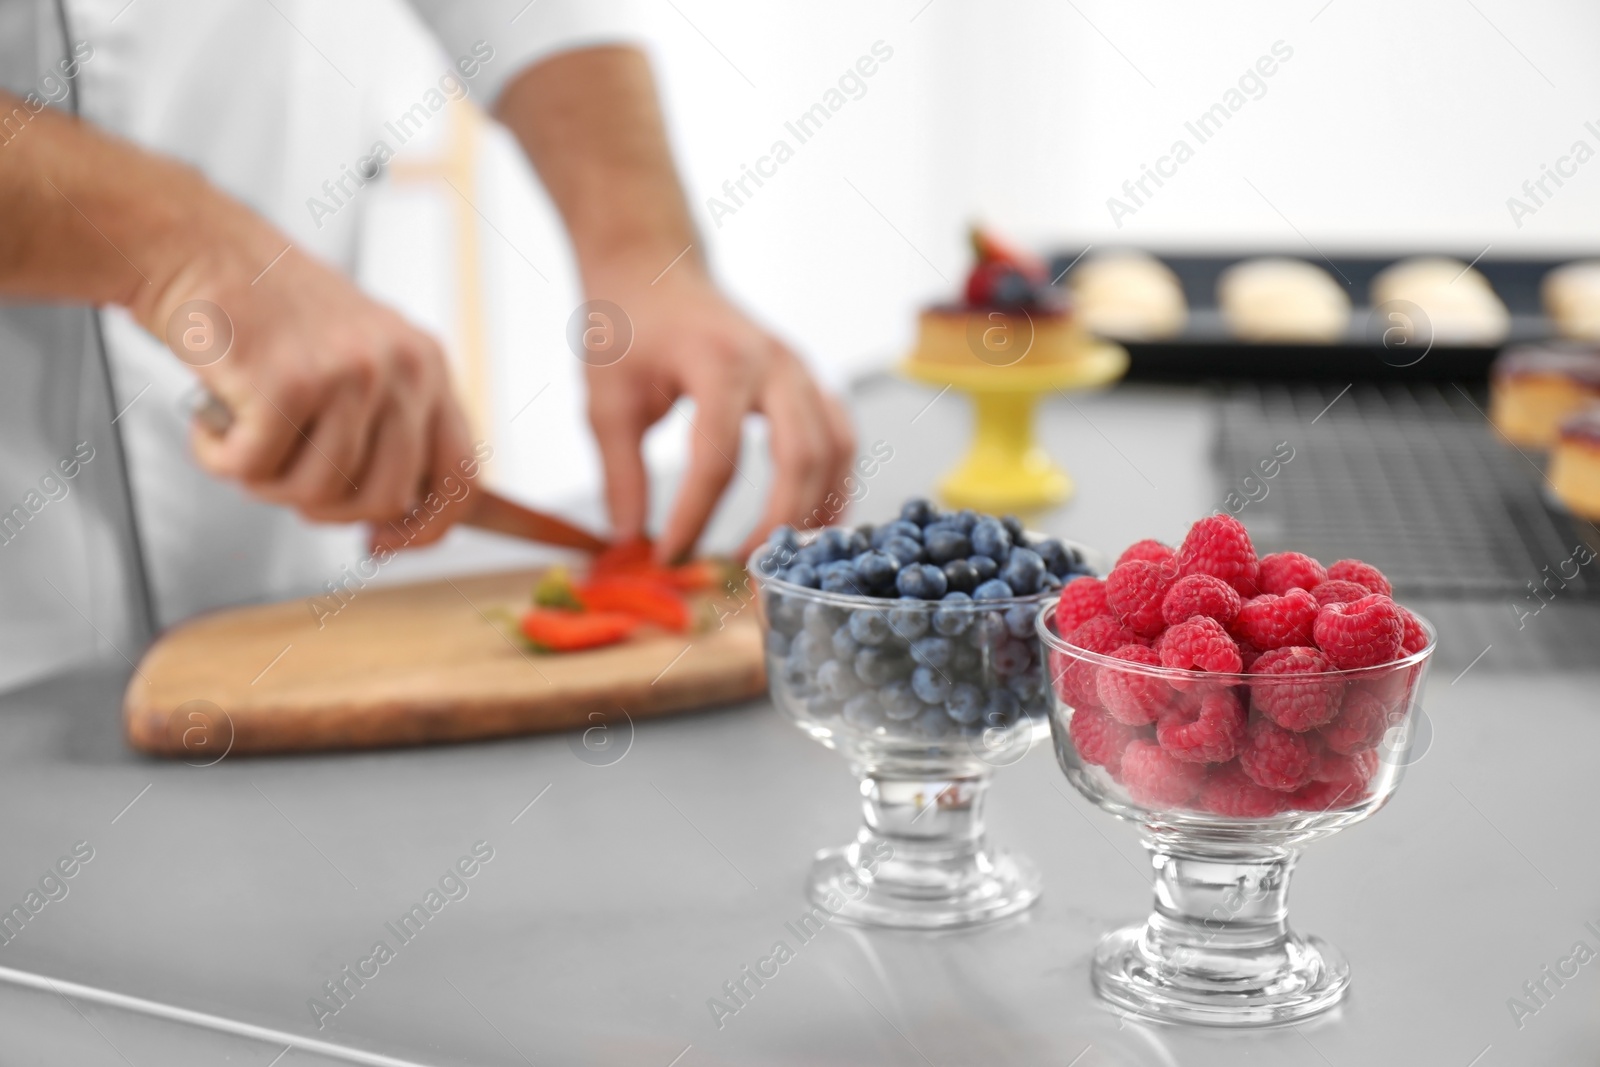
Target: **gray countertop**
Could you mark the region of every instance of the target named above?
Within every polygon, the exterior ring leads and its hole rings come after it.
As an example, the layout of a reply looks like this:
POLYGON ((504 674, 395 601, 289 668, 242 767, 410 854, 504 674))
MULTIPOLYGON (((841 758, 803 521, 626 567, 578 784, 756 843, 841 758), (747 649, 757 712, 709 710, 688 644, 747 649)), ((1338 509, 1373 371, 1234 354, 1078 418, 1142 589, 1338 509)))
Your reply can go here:
MULTIPOLYGON (((424 1064, 1078 1064, 1472 1064, 1592 1064, 1600 1047, 1600 960, 1583 965, 1518 1027, 1506 1003, 1582 942, 1599 949, 1600 860, 1590 819, 1600 744, 1599 673, 1510 673, 1464 654, 1440 659, 1426 693, 1433 738, 1387 810, 1308 851, 1293 884, 1292 921, 1342 947, 1355 970, 1351 996, 1336 1012, 1286 1030, 1224 1033, 1122 1019, 1091 996, 1086 966, 1098 935, 1149 910, 1149 873, 1133 829, 1092 808, 1061 776, 1046 745, 996 775, 989 822, 996 841, 1035 860, 1046 892, 1030 912, 993 926, 932 935, 832 926, 798 945, 783 925, 806 909, 799 887, 813 850, 845 841, 858 819, 852 780, 841 758, 808 740, 763 702, 639 724, 613 764, 585 763, 564 735, 441 748, 187 765, 143 760, 122 748, 116 712, 127 668, 82 672, 0 700, 0 907, 18 903, 78 841, 94 853, 0 952, 0 966, 424 1064), (380 940, 478 841, 493 852, 449 902, 320 1028, 306 1002, 380 940), (782 938, 796 953, 720 1030, 705 1003, 782 938)), ((1188 391, 1127 390, 1050 405, 1045 437, 1079 480, 1078 501, 1043 524, 1092 544, 1115 546, 1145 535, 1176 536, 1190 518, 1218 506, 1205 450, 1210 410, 1188 391)), ((313 1064, 335 1059, 60 993, 0 981, 0 1064, 313 1064)), ((858 398, 863 441, 890 440, 896 456, 870 485, 860 513, 871 518, 929 483, 959 450, 965 414, 958 398, 880 382, 858 398)))

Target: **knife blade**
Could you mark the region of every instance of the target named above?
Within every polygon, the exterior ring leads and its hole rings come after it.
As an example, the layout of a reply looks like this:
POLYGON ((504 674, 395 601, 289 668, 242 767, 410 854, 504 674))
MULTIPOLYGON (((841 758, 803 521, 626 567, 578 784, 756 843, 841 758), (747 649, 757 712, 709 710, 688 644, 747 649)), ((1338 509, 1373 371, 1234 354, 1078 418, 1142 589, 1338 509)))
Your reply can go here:
MULTIPOLYGON (((465 525, 537 543, 573 548, 597 554, 609 547, 609 543, 591 532, 556 516, 526 507, 479 485, 463 502, 467 510, 458 521, 465 525)), ((192 417, 207 430, 218 435, 225 434, 233 422, 232 413, 220 399, 210 392, 205 392, 195 407, 192 417)))

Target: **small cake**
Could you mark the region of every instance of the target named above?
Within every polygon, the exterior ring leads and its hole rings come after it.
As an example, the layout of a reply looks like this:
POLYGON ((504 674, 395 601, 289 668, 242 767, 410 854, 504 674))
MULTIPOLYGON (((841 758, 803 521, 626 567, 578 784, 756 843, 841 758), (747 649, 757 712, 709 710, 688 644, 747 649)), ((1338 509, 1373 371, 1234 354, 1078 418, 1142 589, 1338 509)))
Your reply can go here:
POLYGON ((1554 321, 1559 332, 1566 337, 1600 342, 1600 261, 1590 260, 1571 263, 1555 269, 1545 276, 1541 287, 1542 301, 1547 315, 1554 321))
POLYGON ((1322 269, 1300 260, 1287 258, 1261 258, 1237 264, 1225 270, 1218 282, 1218 303, 1233 333, 1243 340, 1259 342, 1331 343, 1344 336, 1350 319, 1350 301, 1341 287, 1322 269))
POLYGON ((1600 406, 1591 406, 1571 416, 1561 424, 1556 445, 1552 453, 1548 477, 1552 489, 1560 500, 1577 515, 1589 520, 1600 520, 1600 406))
POLYGON ((1482 274, 1457 260, 1440 257, 1421 257, 1394 264, 1378 274, 1371 284, 1370 301, 1375 308, 1396 301, 1404 301, 1418 307, 1427 318, 1427 327, 1417 326, 1418 340, 1424 343, 1478 346, 1495 345, 1504 340, 1509 330, 1511 316, 1482 274))
POLYGON ((1600 400, 1600 347, 1572 341, 1512 347, 1496 359, 1491 370, 1490 419, 1505 437, 1517 446, 1544 449, 1554 445, 1563 420, 1600 400))
POLYGON ((950 367, 1006 367, 1016 365, 1060 364, 1082 356, 1088 338, 1077 321, 1063 291, 1050 283, 1046 266, 1036 258, 1006 245, 984 230, 974 228, 971 237, 976 262, 967 279, 962 303, 929 307, 920 314, 917 342, 909 357, 914 362, 950 367))
POLYGON ((1187 319, 1187 305, 1177 276, 1164 263, 1147 253, 1131 250, 1118 250, 1091 256, 1068 274, 1067 283, 1079 321, 1092 333, 1121 340, 1136 341, 1158 340, 1171 337, 1182 331, 1187 319))

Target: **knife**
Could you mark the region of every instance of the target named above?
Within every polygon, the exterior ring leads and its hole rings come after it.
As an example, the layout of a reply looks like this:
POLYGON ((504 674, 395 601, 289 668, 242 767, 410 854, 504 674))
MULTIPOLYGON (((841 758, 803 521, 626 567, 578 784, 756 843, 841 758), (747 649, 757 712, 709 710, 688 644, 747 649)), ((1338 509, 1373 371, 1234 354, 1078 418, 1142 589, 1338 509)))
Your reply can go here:
MULTIPOLYGON (((609 547, 609 543, 596 535, 561 518, 523 506, 485 488, 477 487, 475 491, 462 500, 466 513, 457 521, 469 526, 534 542, 578 549, 590 553, 598 553, 609 547)), ((232 413, 222 401, 213 394, 205 391, 192 416, 208 430, 218 435, 225 434, 233 422, 232 413)))

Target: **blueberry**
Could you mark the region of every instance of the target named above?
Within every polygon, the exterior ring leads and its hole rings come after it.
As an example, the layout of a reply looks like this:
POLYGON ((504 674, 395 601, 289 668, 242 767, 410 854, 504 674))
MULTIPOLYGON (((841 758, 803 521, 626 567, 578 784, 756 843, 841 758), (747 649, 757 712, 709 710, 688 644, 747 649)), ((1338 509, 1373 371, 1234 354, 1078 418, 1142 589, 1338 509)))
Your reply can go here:
POLYGON ((1040 581, 1040 592, 1048 592, 1058 591, 1064 584, 1063 579, 1047 571, 1040 581))
POLYGON ((966 631, 972 624, 974 613, 963 606, 971 601, 967 593, 953 592, 947 594, 940 607, 933 612, 931 622, 933 630, 938 634, 948 637, 958 636, 966 631), (952 605, 945 608, 944 604, 952 605))
POLYGON ((971 645, 966 643, 960 643, 955 646, 952 653, 949 671, 953 676, 970 677, 976 677, 980 675, 982 664, 982 657, 979 651, 971 645))
POLYGON ((791 640, 790 660, 804 665, 808 670, 815 671, 830 659, 832 654, 831 643, 808 630, 797 635, 791 640))
POLYGON ((925 526, 937 519, 940 514, 939 510, 928 500, 921 498, 913 498, 905 503, 901 508, 900 518, 920 526, 925 526))
POLYGON ((821 544, 814 542, 800 548, 795 554, 794 563, 803 563, 815 567, 828 562, 831 558, 826 548, 821 544))
POLYGON ((817 588, 819 581, 819 577, 814 567, 808 564, 797 562, 780 573, 780 578, 789 583, 809 588, 817 588))
POLYGON ((784 662, 781 671, 783 685, 791 691, 799 695, 808 695, 812 688, 814 672, 810 666, 790 659, 784 662))
POLYGON ((1011 636, 1025 641, 1033 638, 1035 631, 1035 620, 1038 614, 1038 605, 1021 604, 1010 608, 1003 614, 1006 626, 1011 636))
POLYGON ((872 610, 859 610, 852 613, 849 619, 848 630, 851 636, 862 645, 879 645, 891 634, 888 617, 884 612, 872 610))
POLYGON ((838 710, 838 702, 826 694, 818 693, 808 697, 806 701, 806 711, 810 717, 819 719, 831 716, 838 710))
POLYGON ((1013 514, 1001 517, 1000 521, 1011 537, 1013 545, 1024 545, 1026 541, 1025 529, 1019 518, 1013 514))
POLYGON ((924 561, 924 550, 920 542, 901 536, 897 536, 888 540, 880 550, 896 560, 899 567, 903 567, 924 561))
POLYGON ((1004 525, 997 519, 986 517, 974 524, 970 537, 973 554, 987 556, 998 562, 1003 560, 1009 552, 1013 543, 1011 535, 1004 525))
POLYGON ((869 692, 857 694, 845 701, 842 710, 842 718, 851 725, 864 730, 871 730, 883 725, 883 710, 876 694, 869 692))
POLYGON ((765 651, 768 656, 774 658, 782 658, 787 657, 791 644, 791 638, 782 632, 774 629, 769 629, 765 636, 765 651))
POLYGON ((889 719, 897 721, 905 721, 913 719, 924 711, 926 706, 917 698, 909 681, 902 680, 892 682, 882 687, 879 692, 879 701, 889 719))
POLYGON ((832 527, 822 530, 811 544, 821 553, 824 563, 846 558, 853 554, 847 552, 848 532, 840 528, 832 527))
POLYGON ((947 637, 937 636, 926 636, 911 643, 910 652, 911 657, 916 663, 941 669, 949 664, 953 645, 947 637))
POLYGON ((973 527, 980 517, 973 509, 963 509, 946 517, 945 522, 954 526, 964 534, 970 534, 973 527))
POLYGON ((967 559, 954 559, 943 565, 948 590, 970 593, 980 582, 977 571, 967 559))
POLYGON ((991 557, 979 554, 974 554, 967 561, 978 575, 978 584, 996 577, 999 571, 999 564, 991 557))
POLYGON ((862 691, 863 685, 854 672, 853 668, 838 660, 829 660, 817 670, 816 678, 818 686, 822 691, 838 701, 846 700, 862 691))
POLYGON ((867 646, 860 649, 854 657, 854 669, 857 676, 869 686, 881 686, 905 675, 911 670, 911 662, 898 652, 891 652, 880 647, 867 646))
POLYGON ((1019 698, 1026 699, 1038 696, 1043 691, 1043 672, 1041 666, 1037 664, 1033 664, 1011 676, 1007 681, 1007 689, 1019 698))
POLYGON ((769 591, 765 599, 765 611, 771 627, 774 631, 792 635, 800 631, 804 622, 804 602, 797 597, 787 596, 775 591, 769 591))
POLYGON ((911 734, 919 739, 936 740, 950 733, 953 728, 953 724, 942 707, 934 707, 923 712, 911 724, 911 734))
POLYGON ((1019 270, 1009 269, 1002 272, 994 282, 990 302, 995 308, 1020 308, 1035 305, 1037 301, 1034 283, 1019 270))
POLYGON ((943 704, 949 695, 952 685, 949 679, 931 667, 925 665, 916 667, 911 676, 911 687, 918 699, 927 704, 938 705, 943 704))
MULTIPOLYGON (((900 639, 909 642, 927 633, 929 626, 929 613, 919 606, 906 606, 890 610, 888 621, 891 632, 900 639)), ((900 598, 909 604, 920 605, 921 601, 914 598, 900 598)))
POLYGON ((835 658, 847 662, 852 662, 861 645, 852 637, 849 626, 843 626, 834 632, 830 641, 830 647, 835 658))
POLYGON ((1038 591, 1040 581, 1046 572, 1045 566, 1038 554, 1031 549, 1018 547, 1013 549, 998 577, 1009 585, 1017 595, 1028 596, 1038 591))
POLYGON ((852 564, 856 573, 869 589, 882 590, 892 587, 900 564, 893 556, 881 551, 869 550, 854 557, 852 564))
POLYGON ((952 526, 941 524, 927 528, 924 540, 925 553, 929 561, 935 564, 942 564, 965 557, 971 552, 968 536, 952 526))
POLYGON ((766 540, 766 544, 791 551, 797 551, 799 547, 798 537, 792 526, 786 525, 779 525, 770 532, 766 540))
POLYGON ((917 563, 902 567, 896 579, 896 587, 901 596, 914 597, 927 600, 936 600, 942 597, 948 589, 943 570, 930 564, 917 563))
POLYGON ((1062 542, 1053 538, 1043 538, 1031 547, 1039 556, 1048 572, 1058 577, 1064 577, 1070 570, 1074 562, 1062 542))
POLYGON ((971 683, 958 683, 953 685, 945 706, 946 713, 955 721, 964 725, 976 722, 983 712, 985 705, 984 693, 971 683))
POLYGON ((985 611, 978 616, 973 632, 974 640, 979 647, 990 649, 996 648, 1002 643, 1011 638, 1002 613, 997 611, 985 611))
POLYGON ((1012 693, 1005 689, 991 689, 986 693, 983 716, 984 725, 991 727, 1003 727, 1016 721, 1022 710, 1021 702, 1012 693))
POLYGON ((992 652, 990 662, 997 674, 1008 676, 1014 675, 1028 668, 1031 662, 1031 655, 1028 646, 1019 641, 1007 640, 1000 643, 992 652))
POLYGON ((991 579, 982 583, 973 591, 972 596, 974 600, 986 600, 1009 599, 1014 597, 1015 593, 1008 583, 1000 579, 991 579))
POLYGON ((832 569, 821 578, 820 588, 825 592, 859 596, 868 594, 868 584, 859 576, 852 566, 846 563, 844 567, 832 569))
POLYGON ((834 631, 846 621, 849 613, 846 609, 819 601, 808 601, 803 608, 804 629, 817 639, 825 642, 830 640, 834 631))
POLYGON ((875 528, 870 538, 872 547, 881 549, 892 537, 903 536, 917 542, 922 541, 922 528, 916 524, 902 519, 898 519, 875 528))

